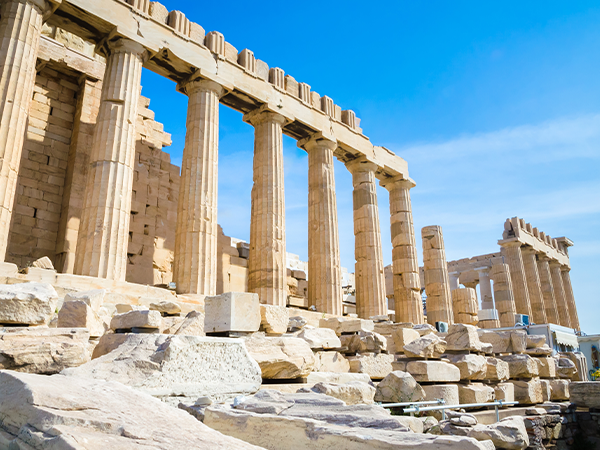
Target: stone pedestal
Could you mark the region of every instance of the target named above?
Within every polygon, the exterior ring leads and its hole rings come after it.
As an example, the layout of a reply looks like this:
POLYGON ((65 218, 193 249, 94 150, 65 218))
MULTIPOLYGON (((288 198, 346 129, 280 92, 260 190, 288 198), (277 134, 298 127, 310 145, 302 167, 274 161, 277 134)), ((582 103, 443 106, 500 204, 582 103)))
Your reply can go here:
POLYGON ((342 315, 342 285, 336 198, 333 159, 333 153, 338 143, 315 136, 298 144, 308 152, 308 162, 309 166, 308 175, 309 182, 308 207, 308 300, 310 306, 315 306, 317 311, 337 315, 342 315))
POLYGON ((392 262, 395 314, 395 321, 400 323, 407 322, 418 324, 424 323, 424 316, 422 303, 416 242, 414 230, 410 194, 410 189, 416 185, 411 180, 393 179, 380 184, 390 192, 389 199, 390 205, 392 252, 392 262))
POLYGON ((0 3, 0 173, 0 262, 5 259, 14 200, 29 108, 31 102, 36 74, 36 63, 44 13, 49 10, 49 4, 44 0, 7 0, 0 3))
POLYGON ((427 312, 427 322, 432 325, 439 321, 446 322, 449 324, 453 324, 453 311, 445 251, 441 226, 429 226, 423 228, 421 232, 422 236, 424 268, 425 285, 425 289, 427 296, 426 306, 427 312))
POLYGON ((479 281, 481 301, 481 309, 494 309, 494 302, 492 293, 492 289, 489 272, 490 272, 490 267, 476 269, 479 275, 479 281))
POLYGON ((387 305, 385 291, 385 282, 378 209, 375 178, 375 173, 377 166, 373 163, 358 159, 347 164, 347 168, 352 174, 354 191, 353 197, 355 247, 355 276, 357 313, 359 317, 367 319, 374 316, 387 315, 387 305))
POLYGON ((110 43, 110 53, 107 62, 100 107, 94 134, 81 221, 79 230, 75 266, 75 274, 125 281, 135 155, 135 127, 139 97, 142 65, 147 53, 142 45, 126 39, 120 39, 110 43))
POLYGON ((532 318, 530 321, 537 324, 547 323, 546 313, 540 280, 538 270, 536 253, 535 250, 529 247, 523 247, 521 250, 527 282, 528 291, 531 304, 532 318))
POLYGON ((570 276, 570 268, 563 266, 561 268, 561 273, 565 295, 569 309, 570 320, 572 329, 580 330, 580 325, 573 291, 570 276))
POLYGON ((219 99, 223 92, 222 87, 215 82, 204 80, 195 80, 179 87, 189 96, 186 140, 183 154, 177 216, 177 224, 173 278, 176 283, 178 293, 188 293, 210 295, 216 295, 217 273, 217 212, 218 166, 219 110, 219 99))
POLYGON ((558 312, 552 280, 550 272, 549 260, 544 254, 538 254, 537 262, 538 268, 538 273, 540 280, 546 315, 547 323, 559 324, 558 312))
POLYGON ((216 296, 209 296, 205 298, 205 333, 212 333, 235 332, 245 332, 249 333, 258 331, 261 324, 261 317, 260 304, 256 294, 246 293, 229 292, 216 296))
POLYGON ((494 283, 494 295, 496 308, 500 317, 500 325, 503 327, 513 327, 515 324, 515 317, 516 311, 510 272, 510 267, 506 264, 499 264, 492 266, 490 273, 490 275, 494 283))
POLYGON ((281 114, 263 110, 258 110, 247 114, 244 119, 255 127, 255 138, 253 172, 253 179, 250 233, 250 242, 248 272, 248 290, 259 295, 260 303, 285 306, 287 298, 286 277, 285 211, 282 127, 286 120, 281 114))
POLYGON ((531 317, 531 310, 529 294, 521 250, 521 243, 517 241, 501 242, 502 248, 501 252, 505 259, 505 263, 509 266, 516 311, 519 314, 525 314, 531 317))
POLYGON ((569 306, 566 297, 561 272, 561 264, 555 261, 550 261, 549 265, 552 282, 558 313, 559 325, 567 327, 571 327, 571 323, 569 311, 569 306))

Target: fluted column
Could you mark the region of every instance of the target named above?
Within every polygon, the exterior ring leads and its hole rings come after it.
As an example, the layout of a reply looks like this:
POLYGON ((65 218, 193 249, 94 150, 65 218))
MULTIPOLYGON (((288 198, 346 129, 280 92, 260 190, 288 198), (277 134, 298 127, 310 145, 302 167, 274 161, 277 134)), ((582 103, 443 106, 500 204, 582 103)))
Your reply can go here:
POLYGON ((502 243, 502 254, 505 258, 505 262, 509 265, 515 304, 517 314, 523 314, 531 316, 531 310, 529 294, 521 250, 521 243, 517 241, 502 243))
POLYGON ((490 278, 490 267, 485 267, 476 269, 478 273, 479 277, 479 281, 481 301, 481 309, 494 309, 494 303, 493 299, 492 288, 490 278))
POLYGON ((549 258, 542 254, 538 254, 538 272, 540 280, 546 313, 547 323, 560 324, 560 320, 558 315, 558 311, 556 301, 549 264, 549 258))
POLYGON ((245 119, 255 127, 255 134, 252 199, 251 212, 249 261, 248 266, 248 291, 258 294, 261 303, 281 306, 285 306, 287 301, 286 282, 285 206, 284 195, 284 176, 282 128, 286 120, 282 115, 270 111, 258 110, 245 115, 245 119))
POLYGON ((0 149, 0 262, 5 259, 14 200, 29 109, 32 97, 36 74, 35 70, 44 13, 49 12, 49 4, 44 0, 3 0, 0 4, 0 149))
POLYGON ((570 268, 566 266, 561 266, 561 273, 565 295, 569 309, 569 312, 571 327, 577 330, 580 330, 580 325, 573 291, 570 276, 570 268))
POLYGON ((319 136, 315 136, 298 143, 308 152, 308 256, 308 297, 309 305, 315 307, 317 311, 331 314, 342 315, 342 285, 336 196, 335 186, 333 152, 337 147, 337 143, 319 136))
POLYGON ((503 327, 513 327, 515 324, 515 318, 516 310, 510 269, 508 264, 495 264, 490 271, 490 276, 493 281, 495 305, 499 315, 500 325, 503 327))
POLYGON ((414 231, 412 209, 410 195, 410 189, 416 185, 412 180, 400 179, 394 179, 380 183, 389 191, 392 251, 392 264, 395 312, 395 321, 417 324, 424 324, 424 317, 422 301, 416 240, 414 231))
POLYGON ((428 226, 421 229, 423 250, 423 254, 425 286, 427 297, 426 303, 427 311, 427 322, 432 325, 439 321, 452 324, 454 318, 448 272, 442 230, 440 226, 428 226))
POLYGON ((521 250, 527 282, 532 314, 532 318, 531 322, 538 324, 542 324, 547 323, 547 318, 538 270, 536 252, 532 247, 523 247, 521 250))
POLYGON ((102 91, 100 108, 94 133, 87 181, 78 238, 75 266, 75 273, 85 275, 125 281, 126 272, 135 152, 135 125, 137 118, 137 108, 141 87, 140 83, 142 66, 147 54, 141 44, 122 38, 109 44, 109 52, 102 91))
POLYGON ((187 131, 185 145, 183 153, 177 217, 176 239, 174 257, 174 278, 178 293, 189 293, 209 295, 216 295, 217 273, 217 227, 218 157, 219 125, 219 99, 224 90, 219 84, 206 80, 195 80, 180 86, 180 89, 188 95, 187 131))
POLYGON ((561 265, 556 261, 550 260, 549 264, 552 283, 554 291, 557 309, 558 311, 559 325, 567 327, 571 327, 569 308, 566 298, 563 283, 561 272, 561 265))
POLYGON ((354 190, 353 191, 354 228, 355 240, 355 260, 356 305, 358 317, 367 319, 372 316, 387 315, 387 304, 385 292, 385 282, 378 209, 375 176, 377 166, 373 163, 359 159, 351 162, 346 165, 352 176, 354 190))

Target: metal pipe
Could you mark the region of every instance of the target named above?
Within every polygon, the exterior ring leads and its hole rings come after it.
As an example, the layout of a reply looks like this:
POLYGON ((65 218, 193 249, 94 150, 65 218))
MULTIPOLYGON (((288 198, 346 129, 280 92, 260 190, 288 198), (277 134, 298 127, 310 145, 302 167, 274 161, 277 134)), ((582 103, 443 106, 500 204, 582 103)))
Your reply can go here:
POLYGON ((514 405, 519 403, 515 401, 510 402, 498 401, 494 401, 496 402, 482 403, 463 404, 457 405, 453 405, 433 406, 423 407, 415 406, 411 408, 405 408, 403 412, 408 413, 439 410, 452 409, 470 408, 474 407, 495 406, 495 407, 509 405, 514 405))
POLYGON ((438 400, 432 401, 410 402, 393 403, 379 404, 379 406, 386 408, 391 408, 408 406, 417 405, 438 405, 445 404, 445 402, 442 398, 438 400))

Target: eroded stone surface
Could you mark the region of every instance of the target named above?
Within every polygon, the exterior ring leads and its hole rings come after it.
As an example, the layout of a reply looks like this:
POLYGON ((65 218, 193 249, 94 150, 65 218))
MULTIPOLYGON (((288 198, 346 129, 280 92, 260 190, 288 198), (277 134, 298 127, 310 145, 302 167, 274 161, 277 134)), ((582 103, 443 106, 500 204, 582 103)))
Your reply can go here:
POLYGON ((258 362, 262 372, 262 378, 271 379, 292 379, 301 377, 305 377, 313 370, 315 363, 315 359, 312 351, 309 345, 302 339, 291 337, 266 337, 260 333, 256 333, 244 340, 252 358, 258 362))
POLYGON ((424 399, 425 393, 422 388, 410 374, 402 371, 393 371, 388 375, 377 385, 377 389, 375 395, 375 401, 381 402, 392 403, 414 401, 420 401, 424 399))
POLYGON ((327 328, 318 328, 307 326, 306 325, 296 337, 303 339, 314 349, 329 349, 341 347, 341 342, 334 330, 327 328))
POLYGON ((434 358, 438 358, 446 351, 446 341, 434 334, 428 334, 412 341, 403 347, 404 353, 408 356, 413 357, 434 358))
POLYGON ((58 295, 55 290, 50 284, 30 282, 8 285, 0 285, 0 323, 9 324, 40 325, 48 324, 54 315, 58 300, 58 295))

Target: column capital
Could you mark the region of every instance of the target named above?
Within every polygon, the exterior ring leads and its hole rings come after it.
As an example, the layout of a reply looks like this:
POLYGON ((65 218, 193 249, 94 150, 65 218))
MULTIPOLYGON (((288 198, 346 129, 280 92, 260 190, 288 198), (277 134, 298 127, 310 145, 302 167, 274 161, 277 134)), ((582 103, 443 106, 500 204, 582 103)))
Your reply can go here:
POLYGON ((503 247, 510 248, 517 247, 521 247, 522 245, 523 244, 519 241, 515 239, 510 239, 512 240, 502 240, 498 241, 498 244, 503 247))
POLYGON ((106 45, 111 53, 121 53, 121 52, 134 54, 140 58, 144 62, 149 58, 149 54, 146 48, 141 44, 137 42, 127 38, 119 37, 113 40, 109 40, 106 45))
POLYGON ((560 262, 554 259, 550 259, 549 257, 549 266, 552 268, 561 268, 562 266, 560 262))
POLYGON ((406 178, 401 175, 393 177, 390 177, 380 181, 380 185, 389 191, 399 188, 403 189, 407 189, 409 190, 415 187, 416 185, 415 181, 410 178, 406 178))
POLYGON ((521 247, 521 250, 523 254, 537 254, 537 252, 533 247, 526 245, 525 245, 521 247))
POLYGON ((297 142, 297 146, 307 151, 307 152, 319 149, 327 149, 332 151, 336 150, 338 146, 337 141, 326 136, 321 132, 317 132, 307 137, 302 139, 297 142))
POLYGON ((205 79, 197 78, 178 83, 177 90, 189 96, 198 91, 213 92, 220 98, 222 97, 226 90, 219 84, 213 81, 205 79))
POLYGON ((245 122, 249 123, 254 126, 264 122, 269 121, 278 123, 283 126, 289 122, 289 119, 283 115, 277 112, 270 109, 268 105, 264 105, 257 109, 244 114, 243 119, 245 122))
POLYGON ((475 270, 479 275, 483 274, 487 274, 489 277, 490 269, 491 271, 491 266, 485 266, 483 267, 479 267, 472 269, 475 270))
POLYGON ((363 156, 359 157, 346 163, 346 167, 352 174, 364 172, 375 172, 380 168, 377 164, 371 161, 369 161, 363 156))
POLYGON ((561 271, 564 272, 570 272, 571 268, 569 266, 565 265, 561 265, 561 271))

